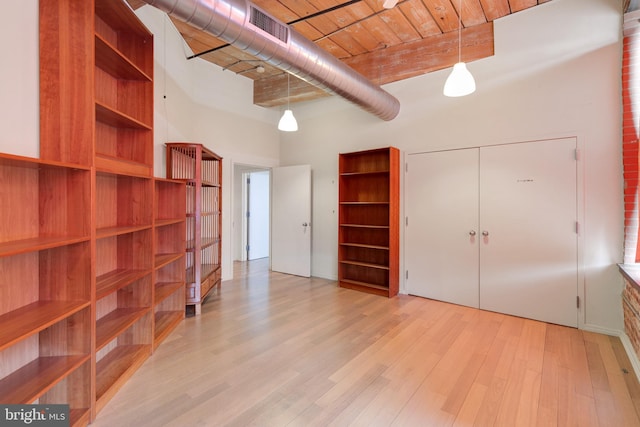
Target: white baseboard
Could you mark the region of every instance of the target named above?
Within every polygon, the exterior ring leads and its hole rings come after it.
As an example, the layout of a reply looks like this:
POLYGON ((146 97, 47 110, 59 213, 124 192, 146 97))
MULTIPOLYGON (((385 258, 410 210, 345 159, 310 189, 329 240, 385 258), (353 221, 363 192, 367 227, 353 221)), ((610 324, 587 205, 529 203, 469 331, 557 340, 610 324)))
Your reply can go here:
POLYGON ((636 378, 640 379, 640 361, 637 356, 630 340, 626 333, 623 332, 618 335, 623 345, 633 368, 636 378))

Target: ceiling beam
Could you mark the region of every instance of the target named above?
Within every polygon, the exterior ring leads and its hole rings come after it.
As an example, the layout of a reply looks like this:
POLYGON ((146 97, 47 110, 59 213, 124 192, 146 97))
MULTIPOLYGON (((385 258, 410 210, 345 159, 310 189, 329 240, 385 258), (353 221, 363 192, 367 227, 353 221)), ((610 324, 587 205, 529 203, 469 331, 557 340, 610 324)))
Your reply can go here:
MULTIPOLYGON (((425 74, 434 71, 450 67, 458 61, 458 31, 454 31, 415 41, 393 46, 346 59, 342 61, 375 83, 381 85, 425 74)), ((461 36, 462 42, 462 60, 467 63, 494 55, 493 22, 487 23, 463 29, 461 36)), ((254 104, 265 107, 273 107, 286 104, 288 99, 286 74, 254 81, 254 104)), ((301 80, 296 78, 291 79, 290 102, 306 101, 329 95, 324 91, 301 80)))

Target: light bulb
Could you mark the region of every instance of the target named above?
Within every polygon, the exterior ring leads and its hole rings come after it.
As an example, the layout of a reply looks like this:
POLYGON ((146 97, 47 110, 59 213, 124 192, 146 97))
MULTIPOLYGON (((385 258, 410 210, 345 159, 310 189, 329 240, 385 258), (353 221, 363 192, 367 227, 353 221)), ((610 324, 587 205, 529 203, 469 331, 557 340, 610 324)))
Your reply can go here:
POLYGON ((296 120, 291 109, 286 109, 278 124, 278 129, 282 131, 292 132, 298 130, 298 125, 296 120))
POLYGON ((451 73, 448 77, 445 83, 443 92, 445 96, 452 97, 461 97, 473 93, 476 88, 475 80, 474 78, 467 68, 465 62, 459 62, 454 65, 451 73))

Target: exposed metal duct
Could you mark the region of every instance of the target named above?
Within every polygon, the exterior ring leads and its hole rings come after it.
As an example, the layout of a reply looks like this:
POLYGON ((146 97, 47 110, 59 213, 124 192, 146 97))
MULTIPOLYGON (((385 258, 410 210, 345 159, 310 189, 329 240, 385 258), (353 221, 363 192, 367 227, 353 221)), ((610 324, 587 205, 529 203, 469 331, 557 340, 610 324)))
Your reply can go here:
POLYGON ((318 87, 342 97, 384 120, 390 121, 399 114, 400 105, 397 99, 327 52, 321 49, 287 25, 279 21, 246 0, 143 0, 147 3, 156 7, 172 16, 208 33, 274 66, 282 69, 318 87))

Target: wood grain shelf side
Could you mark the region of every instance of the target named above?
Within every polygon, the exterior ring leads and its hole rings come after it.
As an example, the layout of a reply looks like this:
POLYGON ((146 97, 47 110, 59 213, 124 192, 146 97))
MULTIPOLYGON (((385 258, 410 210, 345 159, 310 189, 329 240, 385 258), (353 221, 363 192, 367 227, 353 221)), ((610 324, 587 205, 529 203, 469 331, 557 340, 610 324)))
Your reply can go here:
POLYGON ((96 281, 96 299, 100 299, 142 278, 151 273, 149 270, 127 269, 117 269, 99 276, 96 281))
POLYGON ((63 379, 84 363, 90 359, 90 355, 85 355, 62 356, 48 357, 40 357, 31 362, 7 376, 0 381, 0 402, 7 404, 26 404, 31 403, 49 390, 58 382, 63 379))
POLYGON ((171 332, 184 318, 184 310, 179 311, 159 311, 155 313, 155 325, 154 348, 168 336, 171 332))
POLYGON ((100 350, 112 340, 135 323, 147 313, 151 308, 117 308, 102 318, 98 319, 96 327, 96 350, 100 350))
POLYGON ((154 258, 155 258, 154 263, 155 269, 160 268, 184 257, 184 253, 170 253, 168 254, 156 254, 154 258))
POLYGON ((151 352, 151 345, 142 344, 138 345, 122 345, 118 346, 112 350, 96 363, 96 402, 98 413, 102 408, 118 390, 142 364, 149 356, 151 352))
POLYGON ((7 313, 0 316, 0 325, 8 325, 0 329, 0 351, 27 337, 39 332, 89 306, 90 301, 38 301, 7 313))
POLYGON ((184 286, 184 282, 162 282, 160 283, 156 283, 155 288, 154 305, 157 305, 167 298, 171 295, 178 290, 182 289, 184 286))

